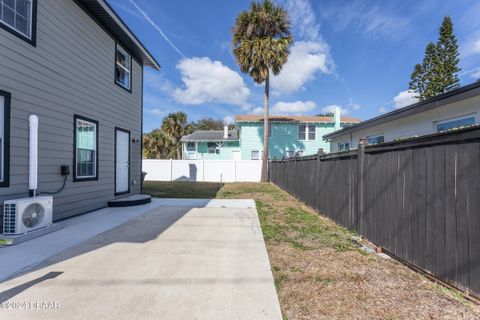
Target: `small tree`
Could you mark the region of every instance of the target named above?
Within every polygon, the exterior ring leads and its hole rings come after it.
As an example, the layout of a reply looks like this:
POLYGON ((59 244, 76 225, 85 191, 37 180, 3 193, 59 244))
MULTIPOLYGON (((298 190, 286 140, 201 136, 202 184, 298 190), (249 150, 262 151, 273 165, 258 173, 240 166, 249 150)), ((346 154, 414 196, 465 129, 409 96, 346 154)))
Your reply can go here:
POLYGON ((427 45, 424 58, 421 64, 415 64, 409 84, 409 89, 415 92, 418 99, 423 100, 454 89, 459 86, 459 80, 457 74, 461 69, 458 66, 459 61, 458 57, 459 55, 457 41, 453 31, 453 25, 451 20, 448 16, 444 18, 440 31, 439 39, 436 44, 431 42, 427 45))
POLYGON ((187 122, 187 115, 182 112, 177 112, 175 113, 171 113, 163 119, 161 129, 166 135, 169 139, 171 143, 171 147, 175 153, 176 159, 181 159, 181 139, 184 135, 191 134, 192 130, 191 126, 187 122))
POLYGON ((275 5, 271 0, 265 0, 260 3, 252 2, 250 9, 239 14, 233 29, 233 53, 242 72, 250 75, 256 83, 260 84, 265 83, 264 104, 264 128, 262 166, 262 181, 266 182, 268 179, 268 128, 270 71, 275 75, 279 74, 283 66, 287 61, 289 54, 289 49, 293 41, 290 29, 290 24, 286 10, 280 6, 275 5))

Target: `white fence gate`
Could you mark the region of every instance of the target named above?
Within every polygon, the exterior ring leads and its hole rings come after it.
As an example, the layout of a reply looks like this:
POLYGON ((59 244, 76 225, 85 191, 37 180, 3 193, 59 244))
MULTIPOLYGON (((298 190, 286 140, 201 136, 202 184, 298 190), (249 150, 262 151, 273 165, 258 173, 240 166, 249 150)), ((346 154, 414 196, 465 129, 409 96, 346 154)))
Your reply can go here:
POLYGON ((261 161, 255 160, 149 160, 143 160, 143 166, 142 170, 147 173, 145 181, 186 181, 209 182, 259 182, 261 178, 261 161))

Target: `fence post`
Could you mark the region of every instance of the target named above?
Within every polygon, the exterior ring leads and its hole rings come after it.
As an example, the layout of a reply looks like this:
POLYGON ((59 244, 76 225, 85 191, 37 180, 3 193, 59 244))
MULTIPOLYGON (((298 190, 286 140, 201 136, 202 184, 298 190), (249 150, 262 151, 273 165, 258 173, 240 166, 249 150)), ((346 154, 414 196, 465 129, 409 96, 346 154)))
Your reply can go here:
POLYGON ((205 160, 206 159, 202 158, 202 182, 206 181, 205 180, 205 160))
POLYGON ((365 184, 365 148, 367 141, 364 137, 359 140, 358 148, 357 152, 358 152, 357 160, 358 168, 357 194, 357 203, 356 218, 353 224, 356 226, 357 230, 360 234, 364 234, 363 230, 364 226, 365 216, 365 203, 364 205, 365 197, 365 192, 364 188, 365 184))
POLYGON ((170 159, 170 181, 173 181, 173 159, 170 159))

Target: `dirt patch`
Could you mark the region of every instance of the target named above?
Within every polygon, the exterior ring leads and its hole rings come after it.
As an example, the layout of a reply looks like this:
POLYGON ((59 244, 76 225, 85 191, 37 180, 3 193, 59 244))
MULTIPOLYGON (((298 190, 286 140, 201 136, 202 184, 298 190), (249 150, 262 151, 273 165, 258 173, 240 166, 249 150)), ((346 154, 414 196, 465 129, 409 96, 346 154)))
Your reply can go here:
MULTIPOLYGON (((357 242, 358 236, 315 212, 272 184, 248 183, 226 184, 214 194, 218 198, 251 198, 255 199, 282 310, 285 319, 455 319, 480 319, 480 306, 465 299, 457 292, 440 286, 396 261, 392 259, 385 259, 373 253, 368 253, 360 249, 357 242)), ((199 185, 191 188, 200 188, 204 186, 199 185)))

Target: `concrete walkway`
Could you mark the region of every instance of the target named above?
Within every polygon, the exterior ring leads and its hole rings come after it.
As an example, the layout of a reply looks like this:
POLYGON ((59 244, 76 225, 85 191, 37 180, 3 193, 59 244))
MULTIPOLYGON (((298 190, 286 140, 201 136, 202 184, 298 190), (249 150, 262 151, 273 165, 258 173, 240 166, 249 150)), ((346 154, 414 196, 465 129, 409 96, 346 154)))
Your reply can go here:
MULTIPOLYGON (((252 201, 204 200, 172 200, 155 200, 149 210, 123 223, 48 258, 23 274, 0 284, 0 318, 11 319, 281 319, 280 309, 256 210, 252 201)), ((4 264, 9 261, 3 258, 0 248, 0 258, 4 264)))

